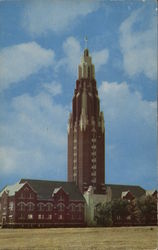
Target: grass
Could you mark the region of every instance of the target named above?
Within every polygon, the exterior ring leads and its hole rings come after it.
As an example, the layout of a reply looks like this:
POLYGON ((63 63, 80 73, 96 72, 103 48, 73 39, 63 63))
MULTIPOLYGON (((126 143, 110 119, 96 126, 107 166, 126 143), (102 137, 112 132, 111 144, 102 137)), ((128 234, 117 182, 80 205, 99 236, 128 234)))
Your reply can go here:
POLYGON ((120 228, 62 228, 40 229, 0 229, 0 250, 60 250, 81 250, 79 249, 88 250, 114 250, 112 249, 121 250, 150 250, 154 250, 158 249, 157 241, 158 237, 157 232, 157 227, 122 227, 120 228))

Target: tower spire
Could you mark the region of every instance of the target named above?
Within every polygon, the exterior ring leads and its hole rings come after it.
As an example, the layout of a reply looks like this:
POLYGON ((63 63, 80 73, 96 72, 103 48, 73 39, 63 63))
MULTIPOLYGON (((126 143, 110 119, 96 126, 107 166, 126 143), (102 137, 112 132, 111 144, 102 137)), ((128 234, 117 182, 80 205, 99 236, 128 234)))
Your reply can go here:
POLYGON ((86 36, 84 37, 85 45, 85 49, 88 48, 88 37, 86 36))
MULTIPOLYGON (((81 62, 78 67, 78 79, 84 78, 85 79, 95 79, 95 68, 93 64, 92 63, 92 59, 90 55, 89 56, 89 51, 87 47, 86 49, 85 47, 84 52, 81 58, 81 62)), ((85 37, 85 46, 87 46, 87 41, 88 41, 87 37, 85 37)))
MULTIPOLYGON (((76 81, 76 86, 73 97, 72 102, 72 113, 70 116, 68 125, 68 181, 75 181, 83 194, 87 190, 89 186, 93 186, 94 190, 94 193, 103 194, 105 193, 105 154, 105 135, 104 120, 103 113, 100 112, 100 104, 95 76, 95 67, 92 63, 92 59, 89 53, 88 48, 85 48, 82 56, 81 61, 78 67, 78 78, 76 81)), ((85 47, 87 47, 87 43, 88 39, 85 36, 85 47)))

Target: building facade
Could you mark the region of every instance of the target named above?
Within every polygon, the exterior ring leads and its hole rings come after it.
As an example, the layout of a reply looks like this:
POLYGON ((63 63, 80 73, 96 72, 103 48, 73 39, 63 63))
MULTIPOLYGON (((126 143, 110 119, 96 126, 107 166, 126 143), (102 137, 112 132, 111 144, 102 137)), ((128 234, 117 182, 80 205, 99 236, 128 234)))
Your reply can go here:
POLYGON ((38 180, 27 180, 23 179, 15 185, 7 186, 1 191, 0 196, 0 222, 3 226, 36 227, 66 226, 85 226, 85 201, 83 197, 75 183, 61 182, 48 181, 38 180))
POLYGON ((88 49, 85 49, 83 55, 81 59, 81 63, 78 67, 78 78, 76 82, 76 86, 72 102, 72 112, 70 115, 68 125, 68 181, 74 181, 78 185, 81 192, 83 193, 88 190, 88 186, 93 186, 94 193, 103 194, 105 193, 105 134, 104 119, 103 112, 100 111, 100 101, 98 95, 97 85, 95 77, 95 67, 92 62, 88 49))

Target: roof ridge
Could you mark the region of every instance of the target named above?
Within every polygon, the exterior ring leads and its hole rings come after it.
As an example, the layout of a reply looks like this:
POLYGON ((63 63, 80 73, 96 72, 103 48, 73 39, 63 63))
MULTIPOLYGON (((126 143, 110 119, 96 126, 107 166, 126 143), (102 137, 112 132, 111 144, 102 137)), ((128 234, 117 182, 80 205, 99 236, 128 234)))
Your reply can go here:
POLYGON ((109 185, 118 186, 122 186, 135 187, 139 187, 145 190, 144 188, 139 185, 137 185, 131 184, 133 185, 129 184, 114 184, 106 183, 108 184, 104 184, 108 186, 109 185))
POLYGON ((27 181, 25 182, 30 181, 39 181, 44 182, 42 181, 52 182, 56 182, 69 183, 76 183, 74 182, 69 182, 65 180, 66 181, 60 180, 54 180, 40 179, 31 179, 27 178, 23 178, 21 179, 20 179, 19 183, 22 181, 27 181))

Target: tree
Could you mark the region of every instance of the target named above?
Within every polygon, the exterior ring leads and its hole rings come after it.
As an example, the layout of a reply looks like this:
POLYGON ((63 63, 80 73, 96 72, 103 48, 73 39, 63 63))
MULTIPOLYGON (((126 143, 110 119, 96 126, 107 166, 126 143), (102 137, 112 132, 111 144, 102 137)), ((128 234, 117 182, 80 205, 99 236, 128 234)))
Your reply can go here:
POLYGON ((157 200, 152 196, 149 195, 145 197, 140 198, 142 199, 137 200, 137 206, 140 212, 140 219, 141 223, 145 223, 143 224, 148 225, 156 224, 157 220, 157 200))
POLYGON ((128 207, 129 208, 130 220, 131 225, 137 225, 141 223, 141 212, 137 205, 137 201, 134 199, 135 200, 131 201, 128 207))
POLYGON ((114 200, 110 202, 106 203, 100 203, 96 206, 95 217, 98 225, 107 226, 117 225, 121 226, 126 225, 156 225, 157 223, 157 199, 152 196, 145 196, 141 198, 136 200, 129 201, 122 199, 114 200))
POLYGON ((120 225, 125 224, 126 220, 127 222, 127 218, 130 214, 129 207, 129 202, 127 200, 119 199, 117 200, 112 201, 112 207, 111 205, 112 211, 112 218, 113 224, 118 224, 120 225))
POLYGON ((111 206, 111 202, 107 202, 109 203, 100 203, 96 205, 95 215, 95 219, 96 219, 98 225, 105 226, 112 226, 112 219, 111 206))

